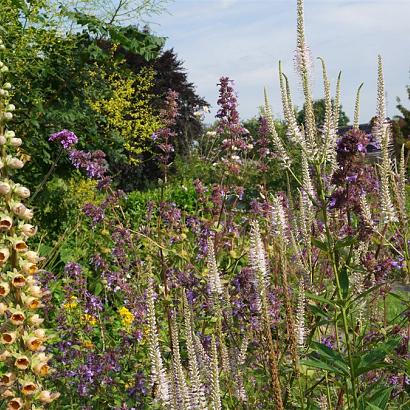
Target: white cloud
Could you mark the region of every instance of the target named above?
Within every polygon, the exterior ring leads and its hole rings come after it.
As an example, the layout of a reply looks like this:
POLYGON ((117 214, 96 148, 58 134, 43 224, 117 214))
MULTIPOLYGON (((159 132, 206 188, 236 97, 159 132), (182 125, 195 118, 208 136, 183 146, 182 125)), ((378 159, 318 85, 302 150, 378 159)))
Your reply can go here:
POLYGON ((218 3, 220 3, 223 9, 224 8, 228 8, 232 6, 236 3, 237 3, 237 0, 219 0, 218 3))
MULTIPOLYGON (((278 88, 277 65, 279 59, 283 59, 285 71, 289 74, 297 105, 302 103, 300 88, 293 67, 293 51, 295 47, 295 0, 274 1, 246 0, 191 1, 177 0, 171 12, 174 16, 163 16, 157 21, 162 24, 161 33, 169 36, 168 45, 174 47, 180 58, 184 60, 190 78, 197 86, 198 93, 204 96, 215 107, 217 96, 217 82, 220 75, 227 75, 236 80, 236 88, 239 94, 240 110, 243 117, 249 117, 257 113, 257 107, 262 103, 262 92, 265 85, 269 86, 274 112, 279 112, 281 107, 278 88)), ((362 120, 368 120, 375 110, 377 54, 381 53, 384 59, 386 88, 388 95, 390 115, 394 113, 395 97, 400 96, 406 101, 405 85, 409 83, 410 43, 406 41, 408 17, 410 13, 410 2, 389 0, 366 2, 362 1, 330 0, 323 1, 305 0, 307 38, 314 57, 321 56, 326 59, 330 79, 334 81, 340 68, 343 72, 342 102, 349 116, 353 116, 353 103, 357 86, 364 80, 365 84, 362 95, 362 120)), ((316 97, 322 96, 321 73, 318 64, 315 70, 314 92, 316 97)))

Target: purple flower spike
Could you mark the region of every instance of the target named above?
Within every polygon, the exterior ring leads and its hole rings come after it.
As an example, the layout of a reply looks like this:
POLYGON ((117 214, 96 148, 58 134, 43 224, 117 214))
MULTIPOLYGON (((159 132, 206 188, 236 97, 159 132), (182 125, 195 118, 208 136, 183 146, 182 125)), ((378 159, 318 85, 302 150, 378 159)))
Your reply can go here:
POLYGON ((78 138, 73 132, 66 129, 63 130, 56 133, 54 133, 49 137, 49 141, 56 141, 60 142, 64 149, 67 149, 78 142, 78 138))

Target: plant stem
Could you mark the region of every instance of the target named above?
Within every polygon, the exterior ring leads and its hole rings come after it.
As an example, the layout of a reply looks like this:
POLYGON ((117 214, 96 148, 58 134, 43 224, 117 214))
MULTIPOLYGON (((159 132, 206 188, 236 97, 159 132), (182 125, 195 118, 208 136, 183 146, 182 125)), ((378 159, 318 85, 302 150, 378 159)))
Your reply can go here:
POLYGON ((61 147, 58 155, 56 159, 52 164, 46 175, 45 175, 43 179, 36 189, 36 190, 27 203, 31 203, 43 188, 45 184, 54 170, 60 159, 65 148, 61 147))
MULTIPOLYGON (((355 409, 358 409, 358 402, 356 388, 356 384, 354 372, 352 352, 349 334, 349 330, 347 316, 344 301, 343 293, 339 277, 339 271, 335 252, 334 245, 328 223, 326 203, 326 198, 320 171, 320 167, 316 163, 316 173, 319 186, 319 191, 322 203, 323 216, 326 234, 327 243, 329 254, 331 259, 332 269, 335 277, 338 296, 341 303, 340 309, 342 318, 343 327, 348 355, 351 384, 353 398, 355 409)), ((346 391, 348 397, 349 399, 348 393, 346 391)))

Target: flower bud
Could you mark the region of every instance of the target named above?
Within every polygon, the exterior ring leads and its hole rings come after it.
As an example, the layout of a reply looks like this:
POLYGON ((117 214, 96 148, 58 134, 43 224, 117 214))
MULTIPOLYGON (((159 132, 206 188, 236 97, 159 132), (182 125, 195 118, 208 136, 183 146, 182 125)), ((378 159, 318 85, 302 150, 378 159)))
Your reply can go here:
POLYGON ((4 216, 0 216, 0 231, 5 231, 9 230, 12 226, 13 225, 13 221, 11 217, 7 215, 2 215, 4 216))
POLYGON ((24 279, 26 279, 27 286, 32 286, 37 285, 38 282, 37 281, 34 277, 30 276, 28 276, 24 279))
POLYGON ((26 370, 30 365, 30 361, 28 357, 26 356, 20 356, 18 357, 17 357, 14 363, 15 367, 16 367, 20 370, 26 370))
POLYGON ((8 306, 4 303, 2 301, 0 304, 0 315, 4 315, 8 310, 8 306))
POLYGON ((8 259, 10 255, 9 249, 7 248, 0 248, 0 265, 4 264, 8 259))
POLYGON ((43 292, 40 286, 36 285, 34 286, 30 286, 29 289, 30 294, 35 297, 40 298, 43 296, 43 292))
POLYGON ((33 217, 33 211, 30 209, 26 209, 22 217, 22 219, 27 220, 31 220, 33 217))
POLYGON ((10 93, 6 90, 2 88, 0 90, 0 96, 5 97, 7 97, 9 94, 10 93))
POLYGON ((0 135, 0 145, 5 145, 7 142, 7 140, 5 136, 4 135, 0 135))
POLYGON ((0 182, 0 194, 3 195, 7 195, 11 190, 10 184, 9 184, 6 182, 0 182))
POLYGON ((0 361, 2 361, 2 362, 7 360, 11 355, 11 353, 7 350, 3 351, 0 355, 0 361))
POLYGON ((16 332, 4 332, 3 334, 2 332, 0 339, 0 343, 4 344, 9 345, 14 343, 17 337, 17 336, 16 332))
POLYGON ((3 86, 3 89, 9 90, 13 87, 12 86, 10 82, 6 82, 3 86))
POLYGON ((55 400, 60 396, 60 393, 52 393, 49 391, 45 390, 41 392, 38 398, 41 402, 46 403, 50 403, 55 400))
POLYGON ((24 213, 27 208, 26 209, 25 205, 20 202, 17 202, 13 203, 11 208, 13 212, 13 213, 19 217, 23 217, 24 213))
MULTIPOLYGON (((9 71, 8 67, 5 65, 4 64, 2 68, 1 66, 0 72, 5 73, 9 71)), ((4 45, 3 46, 4 48, 4 45)))
POLYGON ((34 251, 27 251, 24 256, 25 256, 25 259, 34 264, 38 263, 39 259, 40 259, 38 253, 34 251))
POLYGON ((21 226, 21 230, 24 236, 31 237, 35 235, 37 231, 37 228, 34 226, 30 224, 24 224, 21 226))
POLYGON ((43 352, 41 352, 33 355, 33 364, 34 362, 36 363, 43 362, 41 363, 48 362, 54 356, 51 354, 47 354, 43 352))
POLYGON ((16 375, 13 373, 9 372, 4 374, 0 377, 0 385, 5 386, 9 386, 13 384, 16 379, 16 375))
POLYGON ((21 391, 24 395, 33 395, 37 390, 37 385, 31 381, 26 381, 22 384, 21 391))
POLYGON ((11 130, 7 130, 5 133, 5 137, 9 139, 14 138, 15 136, 15 132, 11 130))
POLYGON ((9 284, 6 282, 0 282, 0 296, 3 297, 7 296, 9 294, 10 290, 9 284))
POLYGON ((5 108, 9 111, 15 111, 16 108, 14 104, 7 104, 9 105, 5 108))
MULTIPOLYGON (((10 112, 4 112, 3 116, 6 121, 7 119, 7 121, 12 119, 13 118, 13 114, 10 112)), ((7 90, 6 92, 8 93, 7 90)))
POLYGON ((44 321, 45 320, 38 315, 39 314, 33 314, 29 319, 29 323, 34 326, 40 326, 44 321))
POLYGON ((42 340, 43 341, 47 339, 46 334, 45 329, 36 329, 33 333, 34 336, 42 340))
POLYGON ((16 394, 12 391, 8 389, 6 389, 2 394, 1 396, 7 398, 14 397, 15 395, 16 394))
POLYGON ((17 288, 21 288, 25 286, 26 285, 26 281, 24 276, 21 274, 17 274, 13 276, 12 281, 12 285, 17 288))
POLYGON ((24 404, 22 399, 20 398, 14 398, 8 402, 7 410, 19 410, 23 408, 23 404, 24 404))
POLYGON ((22 144, 22 139, 20 138, 14 138, 10 139, 10 145, 14 147, 20 147, 22 144))
POLYGON ((14 191, 19 197, 24 199, 29 197, 30 195, 30 190, 27 188, 20 185, 19 185, 15 187, 14 191))
POLYGON ((7 166, 12 169, 19 169, 23 168, 24 164, 20 159, 13 157, 9 157, 11 158, 7 158, 6 161, 7 166))
POLYGON ((18 326, 23 324, 25 320, 25 316, 23 312, 19 311, 13 313, 12 314, 9 320, 13 325, 18 326))

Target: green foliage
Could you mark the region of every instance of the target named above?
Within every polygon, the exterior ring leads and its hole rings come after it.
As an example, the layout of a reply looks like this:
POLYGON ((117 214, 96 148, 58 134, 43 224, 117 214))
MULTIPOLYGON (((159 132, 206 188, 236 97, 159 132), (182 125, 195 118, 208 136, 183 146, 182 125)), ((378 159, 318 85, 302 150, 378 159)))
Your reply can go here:
MULTIPOLYGON (((319 127, 323 126, 325 117, 325 99, 320 99, 313 102, 313 107, 316 123, 319 127)), ((338 126, 343 127, 347 126, 349 122, 349 119, 344 111, 342 110, 342 106, 340 106, 339 122, 338 126)), ((305 104, 302 109, 298 112, 296 117, 299 124, 303 124, 305 121, 305 104)), ((334 104, 334 101, 331 102, 334 104)))
MULTIPOLYGON (((135 76, 130 74, 129 72, 125 73, 120 70, 110 73, 105 80, 110 89, 110 93, 107 97, 103 96, 99 96, 94 100, 90 100, 89 103, 92 109, 101 116, 99 123, 100 129, 108 138, 111 133, 117 133, 120 139, 124 140, 124 149, 127 154, 128 161, 133 164, 137 164, 140 160, 141 154, 148 150, 150 140, 153 133, 161 127, 159 116, 155 114, 152 104, 153 97, 152 90, 155 72, 149 68, 143 68, 139 74, 135 76)), ((91 74, 95 79, 99 79, 98 68, 91 74)))
POLYGON ((137 227, 146 219, 148 204, 151 203, 167 202, 174 203, 176 207, 183 210, 188 213, 194 213, 196 208, 196 196, 192 180, 188 178, 184 179, 176 179, 164 188, 160 187, 151 188, 144 191, 134 191, 129 194, 124 205, 124 209, 133 226, 137 227))
MULTIPOLYGON (((74 12, 70 3, 61 8, 48 1, 21 2, 20 9, 12 0, 5 0, 0 11, 0 26, 7 43, 8 51, 7 57, 11 62, 11 79, 15 85, 13 92, 15 101, 19 103, 16 130, 27 142, 26 148, 34 159, 27 168, 31 186, 39 186, 43 176, 59 156, 56 145, 48 142, 49 135, 64 128, 74 131, 80 138, 79 148, 90 150, 99 149, 107 153, 110 166, 116 173, 132 158, 134 164, 144 151, 151 149, 148 138, 159 124, 155 117, 161 106, 162 93, 172 85, 160 72, 162 90, 158 90, 157 70, 156 63, 148 60, 159 61, 158 57, 164 44, 164 39, 155 36, 146 31, 142 32, 133 27, 121 27, 86 13, 94 6, 92 2, 74 12), (117 103, 117 112, 127 104, 121 125, 112 124, 114 114, 106 111, 107 103, 122 99, 121 108, 117 103), (139 58, 141 63, 138 67, 125 61, 125 54, 129 58, 139 58), (71 30, 71 26, 77 24, 84 28, 83 32, 71 30), (130 115, 133 121, 126 121, 130 115)), ((136 6, 135 12, 159 10, 160 2, 150 1, 136 6)), ((71 172, 63 155, 55 170, 56 174, 63 177, 68 176, 71 172)), ((184 108, 193 112, 195 101, 187 101, 184 96, 184 108)), ((177 88, 184 87, 184 76, 174 84, 177 88)), ((167 66, 165 75, 177 74, 167 66)), ((123 2, 121 8, 130 8, 128 2, 123 2)), ((188 84, 187 90, 193 94, 193 86, 188 84)), ((141 172, 132 164, 132 172, 141 172)), ((175 70, 180 69, 180 65, 174 65, 175 70)), ((20 177, 24 183, 25 174, 20 177)))
MULTIPOLYGON (((392 122, 392 127, 394 136, 394 140, 396 153, 396 158, 399 159, 402 146, 404 145, 407 170, 409 170, 410 163, 409 159, 410 145, 410 110, 403 105, 398 98, 398 105, 395 107, 400 111, 400 115, 395 116, 392 122)), ((410 101, 410 86, 408 86, 407 89, 409 99, 410 101)))
POLYGON ((76 11, 78 12, 67 12, 66 15, 76 21, 80 26, 87 27, 88 31, 99 38, 107 38, 112 42, 120 45, 128 52, 139 55, 148 61, 155 59, 158 55, 165 43, 165 38, 161 37, 157 37, 147 32, 142 32, 131 26, 126 27, 116 26, 109 23, 106 23, 95 17, 76 11))
POLYGON ((95 181, 84 178, 75 174, 71 178, 66 179, 55 176, 47 182, 44 188, 38 197, 38 201, 42 204, 42 208, 38 210, 36 217, 38 222, 41 227, 41 232, 46 238, 47 242, 51 244, 55 240, 68 229, 73 229, 78 222, 78 216, 84 204, 88 202, 94 203, 98 200, 98 196, 95 191, 95 181))

